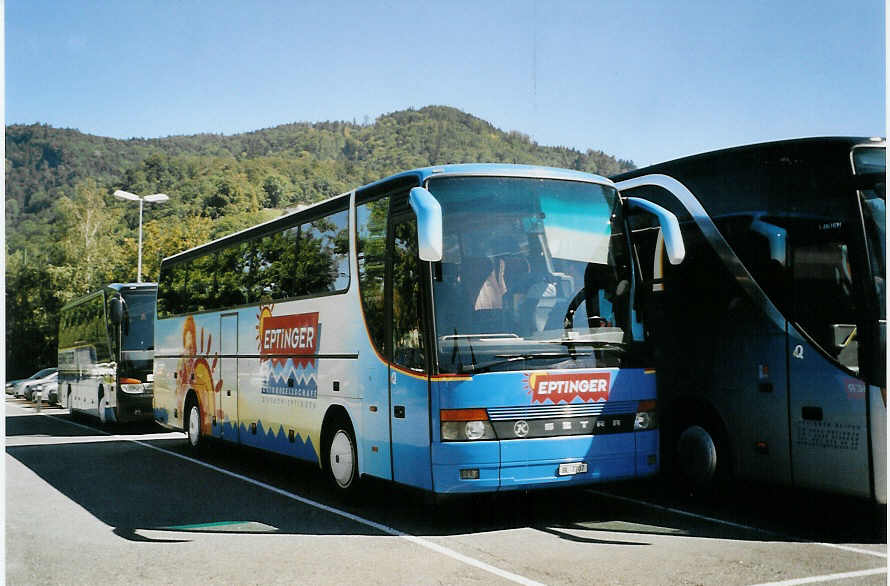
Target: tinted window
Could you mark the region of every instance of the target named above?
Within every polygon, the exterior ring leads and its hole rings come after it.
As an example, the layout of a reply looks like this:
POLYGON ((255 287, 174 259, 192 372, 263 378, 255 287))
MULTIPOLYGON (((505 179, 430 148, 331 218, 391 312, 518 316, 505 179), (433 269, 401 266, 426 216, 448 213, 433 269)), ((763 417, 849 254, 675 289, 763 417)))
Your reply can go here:
POLYGON ((61 321, 59 340, 60 347, 74 347, 78 346, 89 347, 100 362, 106 362, 111 360, 111 352, 104 308, 104 295, 96 294, 64 310, 65 315, 61 321))
POLYGON ((422 310, 423 306, 417 243, 417 227, 413 216, 406 216, 393 225, 392 277, 393 297, 392 305, 393 335, 393 362, 417 371, 424 371, 425 364, 422 322, 422 310))
POLYGON ((201 256, 165 264, 159 281, 158 312, 160 317, 176 314, 238 306, 343 291, 349 287, 348 242, 348 210, 344 209, 327 216, 293 226, 271 234, 235 242, 201 256))
POLYGON ((363 204, 356 207, 357 255, 360 289, 365 319, 371 338, 379 353, 385 354, 384 341, 385 332, 384 299, 386 232, 389 198, 387 197, 363 204))
POLYGON ((156 299, 155 291, 149 292, 125 292, 123 296, 125 301, 125 310, 121 326, 122 350, 150 350, 154 348, 154 323, 156 299))

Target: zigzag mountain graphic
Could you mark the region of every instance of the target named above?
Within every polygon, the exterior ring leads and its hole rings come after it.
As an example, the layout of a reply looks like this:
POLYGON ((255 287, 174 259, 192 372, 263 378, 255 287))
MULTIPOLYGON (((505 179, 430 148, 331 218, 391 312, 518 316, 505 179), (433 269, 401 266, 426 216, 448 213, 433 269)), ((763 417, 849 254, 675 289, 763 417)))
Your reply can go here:
POLYGON ((289 359, 284 364, 278 365, 273 362, 264 364, 261 375, 264 381, 261 392, 267 394, 307 398, 315 398, 317 394, 317 371, 314 365, 310 367, 304 367, 301 361, 294 362, 289 359))
MULTIPOLYGON (((318 462, 318 454, 310 436, 305 439, 296 432, 294 436, 294 442, 290 440, 283 427, 279 425, 277 431, 266 430, 261 420, 256 422, 256 434, 252 433, 250 424, 242 422, 238 424, 238 443, 278 453, 313 462, 318 462)), ((229 421, 225 421, 218 428, 221 436, 228 439, 235 439, 235 426, 229 421)))
POLYGON ((265 379, 270 381, 281 380, 286 381, 291 378, 305 381, 311 378, 315 379, 317 372, 315 365, 304 366, 303 361, 299 361, 295 364, 293 360, 288 359, 282 364, 277 364, 270 362, 264 363, 261 372, 261 376, 265 379))

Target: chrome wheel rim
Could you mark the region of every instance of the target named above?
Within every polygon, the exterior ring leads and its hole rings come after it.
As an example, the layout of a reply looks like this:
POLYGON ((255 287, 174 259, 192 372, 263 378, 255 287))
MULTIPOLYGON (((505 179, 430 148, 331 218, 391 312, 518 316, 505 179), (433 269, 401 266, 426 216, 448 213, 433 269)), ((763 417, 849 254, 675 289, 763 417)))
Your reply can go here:
POLYGON ((188 429, 188 433, 189 441, 192 446, 197 446, 200 436, 200 413, 197 406, 192 406, 189 412, 188 429))
POLYGON ((354 454, 352 441, 348 433, 343 430, 338 430, 332 440, 330 450, 330 467, 332 475, 336 483, 342 488, 346 488, 352 483, 354 471, 354 454))

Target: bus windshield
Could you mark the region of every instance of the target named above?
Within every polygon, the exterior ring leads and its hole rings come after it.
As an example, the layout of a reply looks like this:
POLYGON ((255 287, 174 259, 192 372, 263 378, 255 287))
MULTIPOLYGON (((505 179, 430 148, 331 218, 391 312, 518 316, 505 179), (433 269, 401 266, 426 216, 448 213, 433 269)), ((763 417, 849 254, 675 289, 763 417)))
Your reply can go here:
POLYGON ((121 327, 121 349, 125 351, 154 350, 155 291, 134 292, 130 291, 123 291, 122 295, 125 303, 125 310, 121 327))
POLYGON ((433 288, 439 371, 445 373, 467 373, 535 368, 580 368, 620 366, 626 343, 631 340, 629 304, 631 277, 620 198, 613 187, 596 183, 534 178, 475 176, 432 178, 428 186, 443 208, 444 255, 434 274, 433 288))
POLYGON ((871 261, 872 277, 880 304, 880 316, 886 316, 886 300, 884 278, 884 272, 886 253, 886 207, 885 203, 886 177, 886 149, 882 147, 861 147, 853 150, 854 171, 859 178, 859 195, 864 218, 869 256, 871 261))

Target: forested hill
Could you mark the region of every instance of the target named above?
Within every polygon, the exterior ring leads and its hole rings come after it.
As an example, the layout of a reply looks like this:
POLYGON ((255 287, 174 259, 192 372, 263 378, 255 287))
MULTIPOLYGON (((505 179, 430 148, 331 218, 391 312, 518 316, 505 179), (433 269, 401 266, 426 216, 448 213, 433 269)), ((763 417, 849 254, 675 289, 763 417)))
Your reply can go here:
POLYGON ((54 360, 55 322, 59 305, 106 282, 135 280, 138 207, 114 200, 110 195, 117 188, 140 194, 163 192, 171 196, 169 203, 146 207, 143 280, 156 279, 160 258, 278 215, 287 207, 314 202, 407 169, 448 163, 491 162, 541 164, 609 175, 633 168, 633 164, 598 151, 540 146, 520 132, 499 130, 490 123, 450 107, 434 106, 383 115, 371 124, 343 122, 296 123, 230 136, 207 134, 149 139, 117 140, 39 124, 6 126, 7 350, 29 352, 39 343, 44 350, 35 357, 7 355, 7 366, 16 374, 54 360), (27 359, 29 364, 18 369, 15 362, 27 359))
POLYGON ((29 230, 21 222, 45 220, 52 216, 54 203, 61 195, 70 194, 79 180, 92 179, 102 186, 120 188, 139 193, 162 191, 183 196, 191 212, 201 212, 201 204, 226 187, 226 180, 246 179, 242 187, 262 205, 274 207, 316 201, 399 171, 430 165, 469 162, 499 162, 541 164, 577 169, 607 175, 634 168, 632 164, 599 151, 540 146, 521 133, 501 131, 485 121, 450 107, 435 106, 387 114, 367 126, 346 122, 297 123, 231 136, 207 134, 150 139, 117 140, 41 125, 14 125, 6 128, 6 217, 12 250, 21 247, 21 233, 29 230), (188 193, 180 193, 185 182, 191 183, 188 193), (194 185, 199 174, 203 185, 194 185))

